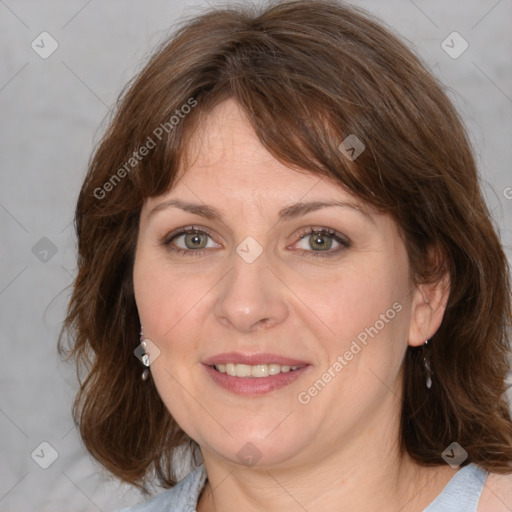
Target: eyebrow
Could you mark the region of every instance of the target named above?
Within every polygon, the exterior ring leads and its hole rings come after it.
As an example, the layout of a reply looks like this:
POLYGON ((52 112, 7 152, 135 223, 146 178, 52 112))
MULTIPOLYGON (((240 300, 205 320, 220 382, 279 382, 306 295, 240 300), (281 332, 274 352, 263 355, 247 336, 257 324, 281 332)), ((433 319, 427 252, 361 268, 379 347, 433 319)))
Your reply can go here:
MULTIPOLYGON (((288 206, 280 210, 278 216, 279 218, 278 223, 300 217, 310 212, 329 207, 347 207, 357 211, 366 217, 374 224, 374 220, 367 208, 355 203, 348 201, 315 201, 305 203, 301 202, 288 206)), ((177 199, 170 199, 155 206, 148 214, 148 219, 152 217, 159 212, 169 208, 174 207, 206 218, 212 220, 222 220, 222 213, 218 210, 210 206, 188 202, 177 199)))

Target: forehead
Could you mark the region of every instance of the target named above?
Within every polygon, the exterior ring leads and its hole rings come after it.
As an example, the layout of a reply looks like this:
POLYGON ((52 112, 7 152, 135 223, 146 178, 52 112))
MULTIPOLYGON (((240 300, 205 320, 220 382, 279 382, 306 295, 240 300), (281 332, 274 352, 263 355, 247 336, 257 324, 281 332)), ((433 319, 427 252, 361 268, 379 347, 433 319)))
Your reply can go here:
POLYGON ((269 152, 264 148, 256 135, 252 126, 244 111, 234 99, 227 99, 216 106, 205 118, 204 122, 199 124, 187 143, 187 156, 190 170, 216 167, 219 163, 224 166, 228 164, 234 164, 240 167, 260 167, 262 163, 272 165, 275 160, 269 152))
POLYGON ((254 199, 259 191, 270 197, 275 197, 280 194, 296 200, 314 189, 315 193, 334 198, 349 197, 355 198, 332 179, 304 169, 294 169, 276 159, 263 145, 257 136, 243 109, 231 98, 219 104, 206 116, 205 121, 199 124, 187 143, 187 166, 180 173, 180 179, 173 190, 177 190, 186 186, 199 186, 209 194, 218 193, 225 195, 238 196, 242 190, 247 190, 254 199))
POLYGON ((195 211, 203 205, 209 205, 224 217, 231 211, 230 216, 243 214, 254 218, 262 213, 288 218, 288 210, 305 213, 320 208, 314 203, 342 203, 350 207, 353 213, 359 210, 373 224, 382 220, 382 214, 376 211, 373 207, 327 176, 307 170, 291 168, 274 157, 261 143, 244 111, 235 100, 227 99, 216 106, 205 116, 203 122, 197 123, 194 131, 190 133, 185 156, 186 165, 181 170, 173 187, 163 194, 146 200, 143 209, 144 217, 168 203, 183 202, 197 205, 191 209, 195 211))
POLYGON ((172 188, 160 196, 149 198, 144 205, 143 222, 155 217, 155 212, 180 210, 199 214, 205 217, 235 224, 247 222, 259 224, 267 221, 271 224, 297 218, 310 212, 322 210, 328 202, 349 207, 338 211, 349 222, 388 235, 387 240, 393 243, 397 234, 397 227, 389 215, 378 211, 327 176, 303 169, 294 169, 274 157, 265 147, 259 139, 244 111, 235 100, 228 99, 214 107, 195 128, 187 142, 186 165, 172 188), (366 224, 359 224, 362 219, 366 224))

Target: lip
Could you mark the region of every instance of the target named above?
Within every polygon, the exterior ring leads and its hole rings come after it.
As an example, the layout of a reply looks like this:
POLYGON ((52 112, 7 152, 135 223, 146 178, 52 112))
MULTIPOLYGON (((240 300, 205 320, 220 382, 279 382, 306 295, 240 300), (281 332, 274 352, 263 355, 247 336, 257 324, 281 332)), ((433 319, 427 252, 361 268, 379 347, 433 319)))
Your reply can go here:
POLYGON ((218 371, 212 366, 203 363, 203 366, 208 374, 215 384, 227 390, 236 394, 248 396, 260 396, 280 389, 294 382, 310 370, 311 366, 308 364, 296 370, 265 377, 241 377, 231 376, 226 373, 222 373, 218 371))
POLYGON ((260 364, 278 364, 282 366, 286 365, 291 366, 309 365, 308 362, 295 359, 270 353, 245 354, 237 352, 230 352, 226 353, 221 353, 202 361, 203 364, 209 366, 226 363, 241 364, 251 365, 252 366, 260 364))

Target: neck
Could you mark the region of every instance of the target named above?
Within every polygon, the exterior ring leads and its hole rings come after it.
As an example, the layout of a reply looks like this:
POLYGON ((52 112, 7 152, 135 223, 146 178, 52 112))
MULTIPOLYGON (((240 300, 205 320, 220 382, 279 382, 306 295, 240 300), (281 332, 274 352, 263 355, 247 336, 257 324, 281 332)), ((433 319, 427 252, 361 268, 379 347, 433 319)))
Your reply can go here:
POLYGON ((418 465, 407 454, 400 456, 397 444, 389 445, 390 432, 381 428, 382 435, 378 440, 371 436, 360 435, 356 442, 341 452, 332 451, 306 464, 253 467, 241 466, 211 453, 203 451, 208 480, 198 501, 197 512, 266 511, 271 512, 292 509, 323 512, 342 509, 346 512, 359 512, 363 510, 378 510, 382 512, 414 512, 423 510, 441 491, 456 471, 447 466, 426 467, 418 465))

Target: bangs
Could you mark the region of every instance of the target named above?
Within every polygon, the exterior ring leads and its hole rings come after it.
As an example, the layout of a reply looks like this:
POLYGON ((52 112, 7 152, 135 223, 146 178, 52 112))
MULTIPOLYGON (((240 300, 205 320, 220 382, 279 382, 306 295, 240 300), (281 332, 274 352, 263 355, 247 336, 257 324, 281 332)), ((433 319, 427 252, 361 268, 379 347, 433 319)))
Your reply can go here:
MULTIPOLYGON (((218 48, 217 53, 199 61, 196 68, 187 72, 195 76, 195 83, 190 84, 182 77, 169 81, 172 70, 167 70, 164 85, 151 95, 135 100, 146 104, 141 109, 146 115, 133 134, 142 146, 149 136, 157 144, 133 174, 133 184, 143 199, 165 193, 192 163, 188 143, 215 107, 228 98, 234 99, 244 111, 262 145, 281 163, 300 172, 310 172, 329 178, 364 201, 383 211, 392 209, 396 203, 396 187, 405 188, 397 183, 398 173, 386 173, 386 160, 396 162, 395 154, 389 157, 390 138, 405 141, 405 134, 418 133, 415 119, 405 116, 403 93, 400 100, 387 86, 393 72, 381 56, 374 70, 368 70, 368 63, 347 46, 346 52, 333 35, 331 48, 319 45, 311 34, 303 37, 309 41, 302 45, 290 40, 286 33, 270 37, 260 30, 236 34, 239 43, 218 48), (176 122, 177 114, 192 101, 196 105, 176 122), (339 55, 339 68, 331 63, 333 51, 339 55), (376 109, 376 98, 387 103, 382 110, 376 109)), ((401 144, 401 156, 408 152, 401 144)), ((417 157, 418 152, 411 148, 409 152, 417 157)), ((417 143, 424 143, 418 134, 417 143)))
POLYGON ((235 100, 246 116, 260 142, 271 155, 282 164, 299 172, 309 172, 334 180, 341 186, 362 190, 364 181, 355 165, 340 148, 341 142, 350 135, 350 131, 345 133, 339 126, 348 126, 347 122, 336 119, 336 111, 325 104, 327 99, 310 90, 298 91, 296 86, 288 83, 289 91, 270 70, 267 76, 260 74, 259 70, 254 67, 240 70, 235 77, 229 76, 229 83, 218 83, 213 90, 206 92, 202 91, 193 97, 197 105, 175 128, 163 134, 162 141, 142 163, 140 171, 134 174, 134 185, 140 192, 143 199, 163 194, 172 188, 176 182, 193 164, 194 157, 190 143, 216 107, 228 99, 235 100))

